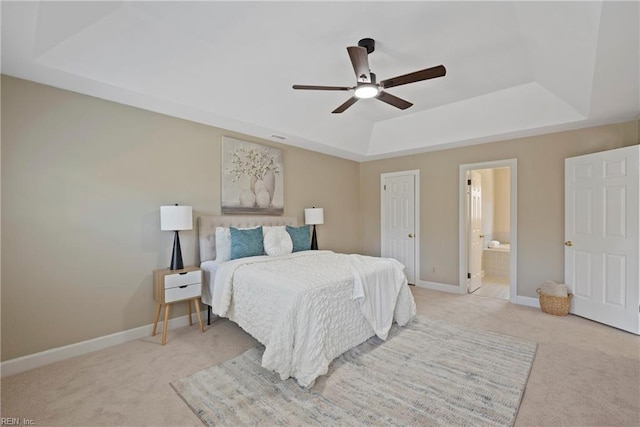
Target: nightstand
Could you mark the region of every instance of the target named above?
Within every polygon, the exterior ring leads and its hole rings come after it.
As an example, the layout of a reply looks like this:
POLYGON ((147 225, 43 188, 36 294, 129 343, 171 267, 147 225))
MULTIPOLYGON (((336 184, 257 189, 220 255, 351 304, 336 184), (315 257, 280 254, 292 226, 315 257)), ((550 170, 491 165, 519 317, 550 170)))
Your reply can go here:
POLYGON ((202 271, 196 267, 187 267, 179 270, 162 269, 153 271, 154 294, 154 298, 157 304, 156 314, 153 329, 152 336, 155 336, 162 305, 164 304, 165 308, 162 338, 162 345, 166 345, 166 335, 169 316, 169 311, 171 304, 183 301, 187 303, 188 310, 189 324, 192 325, 191 306, 191 301, 194 302, 195 308, 201 331, 204 332, 203 324, 200 313, 200 307, 198 299, 201 297, 202 281, 202 271))

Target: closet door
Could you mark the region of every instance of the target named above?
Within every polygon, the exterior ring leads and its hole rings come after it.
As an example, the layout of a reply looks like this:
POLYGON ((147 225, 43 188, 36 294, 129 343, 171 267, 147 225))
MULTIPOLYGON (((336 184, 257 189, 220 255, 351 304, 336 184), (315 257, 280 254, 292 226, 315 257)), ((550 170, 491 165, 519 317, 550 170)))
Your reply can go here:
POLYGON ((634 333, 640 334, 640 302, 639 247, 640 233, 639 229, 640 183, 639 165, 640 147, 636 145, 614 150, 565 159, 565 282, 573 294, 572 313, 634 333))
POLYGON ((418 171, 407 171, 403 172, 387 173, 381 175, 382 204, 381 221, 382 227, 381 256, 396 259, 405 266, 404 272, 409 284, 416 284, 419 279, 416 269, 418 263, 416 259, 418 251, 417 228, 416 220, 418 216, 416 212, 417 182, 419 175, 418 171))

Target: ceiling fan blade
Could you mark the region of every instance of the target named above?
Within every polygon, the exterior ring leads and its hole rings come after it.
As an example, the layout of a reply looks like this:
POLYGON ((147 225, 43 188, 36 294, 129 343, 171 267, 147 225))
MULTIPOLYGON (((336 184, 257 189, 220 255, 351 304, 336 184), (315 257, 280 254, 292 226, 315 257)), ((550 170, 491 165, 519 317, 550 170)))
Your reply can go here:
POLYGON ((349 87, 328 86, 324 86, 302 85, 293 85, 293 89, 310 90, 317 90, 338 91, 345 91, 353 89, 349 87))
POLYGON ((350 98, 345 102, 335 109, 332 113, 341 113, 354 104, 360 99, 354 96, 350 98))
POLYGON ((376 98, 384 102, 400 109, 404 110, 412 106, 413 104, 409 102, 388 93, 383 91, 381 91, 376 98))
POLYGON ((385 89, 406 84, 425 80, 445 76, 446 74, 446 69, 442 64, 437 66, 414 72, 407 74, 384 80, 380 82, 380 86, 385 89))
POLYGON ((370 69, 368 62, 368 56, 367 49, 363 47, 355 46, 351 46, 347 48, 358 82, 371 83, 370 69))

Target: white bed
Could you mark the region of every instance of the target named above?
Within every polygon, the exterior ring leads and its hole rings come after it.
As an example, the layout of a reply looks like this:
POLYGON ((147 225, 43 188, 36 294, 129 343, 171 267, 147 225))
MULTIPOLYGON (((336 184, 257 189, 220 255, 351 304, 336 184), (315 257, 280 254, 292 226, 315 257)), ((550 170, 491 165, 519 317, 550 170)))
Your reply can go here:
POLYGON ((198 223, 201 264, 205 276, 202 301, 212 307, 213 313, 231 319, 265 346, 262 366, 278 373, 282 379, 294 377, 302 387, 311 387, 318 376, 326 374, 331 361, 342 353, 375 335, 385 338, 392 320, 403 326, 415 315, 415 303, 399 263, 395 260, 334 253, 330 251, 305 251, 274 257, 264 255, 215 263, 215 231, 217 227, 235 227, 296 225, 296 219, 289 217, 199 217, 198 223))

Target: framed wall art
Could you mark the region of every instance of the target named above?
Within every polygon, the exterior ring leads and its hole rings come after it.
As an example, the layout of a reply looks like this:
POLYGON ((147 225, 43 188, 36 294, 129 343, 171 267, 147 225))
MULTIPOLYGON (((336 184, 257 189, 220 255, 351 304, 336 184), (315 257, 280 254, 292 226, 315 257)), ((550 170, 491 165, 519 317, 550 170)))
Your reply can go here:
POLYGON ((223 136, 222 143, 222 204, 221 208, 222 214, 244 214, 281 215, 284 211, 284 187, 283 150, 259 144, 251 143, 223 136))

